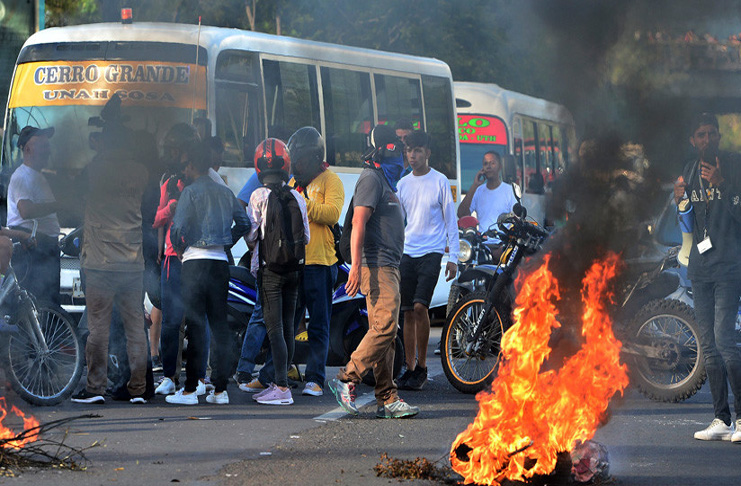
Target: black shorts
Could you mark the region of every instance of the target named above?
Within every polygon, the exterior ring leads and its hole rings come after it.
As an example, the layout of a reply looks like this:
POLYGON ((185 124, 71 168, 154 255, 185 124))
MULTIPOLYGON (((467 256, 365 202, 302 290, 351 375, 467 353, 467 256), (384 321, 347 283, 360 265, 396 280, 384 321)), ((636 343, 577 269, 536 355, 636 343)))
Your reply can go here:
POLYGON ((416 258, 403 254, 400 265, 400 272, 401 282, 400 286, 401 298, 401 311, 412 310, 415 303, 420 303, 429 308, 430 303, 439 275, 441 267, 441 262, 443 255, 438 253, 432 253, 416 258))

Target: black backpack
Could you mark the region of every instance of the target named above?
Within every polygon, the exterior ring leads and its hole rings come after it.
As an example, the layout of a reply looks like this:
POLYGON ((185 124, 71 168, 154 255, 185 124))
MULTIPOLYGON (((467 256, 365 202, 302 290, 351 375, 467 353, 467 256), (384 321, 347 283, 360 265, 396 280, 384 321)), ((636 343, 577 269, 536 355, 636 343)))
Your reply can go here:
POLYGON ((341 229, 339 240, 336 244, 336 250, 338 250, 338 257, 350 266, 352 264, 351 257, 351 244, 352 222, 354 211, 354 198, 352 198, 345 216, 344 224, 341 229))
POLYGON ((265 233, 260 240, 259 252, 261 265, 276 273, 285 273, 298 270, 304 265, 305 257, 304 225, 303 218, 299 205, 290 188, 284 184, 280 186, 270 186, 271 191, 268 198, 265 216, 265 233))

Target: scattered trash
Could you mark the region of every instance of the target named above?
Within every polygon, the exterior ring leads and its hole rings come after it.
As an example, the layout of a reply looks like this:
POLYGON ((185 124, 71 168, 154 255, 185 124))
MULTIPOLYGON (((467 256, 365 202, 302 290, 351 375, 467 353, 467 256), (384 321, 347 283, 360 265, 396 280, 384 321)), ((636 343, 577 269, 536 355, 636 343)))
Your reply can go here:
POLYGON ((117 467, 119 468, 115 468, 114 471, 122 471, 126 468, 122 467, 117 467))
POLYGON ((609 457, 608 452, 605 446, 597 442, 590 440, 582 442, 578 440, 571 453, 572 467, 571 471, 575 481, 581 483, 586 483, 598 480, 606 480, 609 476, 609 457))
POLYGON ((272 454, 272 452, 267 452, 267 451, 265 452, 260 452, 260 456, 271 456, 272 454))
POLYGON ((381 462, 374 467, 376 476, 400 479, 423 479, 439 481, 447 481, 451 476, 456 475, 448 465, 437 464, 448 457, 447 455, 432 463, 428 459, 418 457, 413 460, 403 460, 390 458, 386 452, 380 456, 381 462))
POLYGON ((188 420, 210 420, 213 418, 211 417, 200 417, 190 416, 192 417, 187 417, 188 420))
POLYGON ((289 437, 292 439, 298 439, 301 437, 297 435, 293 435, 289 437))

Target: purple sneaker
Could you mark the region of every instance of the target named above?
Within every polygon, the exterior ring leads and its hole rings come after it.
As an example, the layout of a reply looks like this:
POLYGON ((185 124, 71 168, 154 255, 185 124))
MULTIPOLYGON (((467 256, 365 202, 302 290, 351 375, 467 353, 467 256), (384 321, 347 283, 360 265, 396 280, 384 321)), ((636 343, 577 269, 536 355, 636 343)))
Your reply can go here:
POLYGON ((283 391, 276 385, 273 385, 267 392, 256 398, 257 403, 271 405, 289 405, 294 403, 290 388, 283 391))
POLYGON ((252 399, 256 401, 262 396, 272 391, 272 390, 276 385, 272 383, 268 385, 268 387, 259 392, 252 395, 252 399))
POLYGON ((356 397, 355 384, 351 382, 343 382, 336 378, 329 381, 328 386, 329 388, 335 396, 336 400, 343 410, 352 415, 358 415, 359 412, 355 403, 356 397))

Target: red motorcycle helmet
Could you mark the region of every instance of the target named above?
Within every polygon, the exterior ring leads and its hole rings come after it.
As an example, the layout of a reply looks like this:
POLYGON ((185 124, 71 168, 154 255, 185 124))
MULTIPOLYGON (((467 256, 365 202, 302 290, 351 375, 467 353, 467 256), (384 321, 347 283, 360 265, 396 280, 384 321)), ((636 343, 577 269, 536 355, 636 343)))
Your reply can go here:
POLYGON ((254 158, 255 168, 260 182, 264 184, 264 178, 269 175, 275 175, 280 177, 284 182, 288 182, 291 162, 289 151, 285 143, 280 140, 273 138, 268 138, 259 144, 255 151, 254 158))

